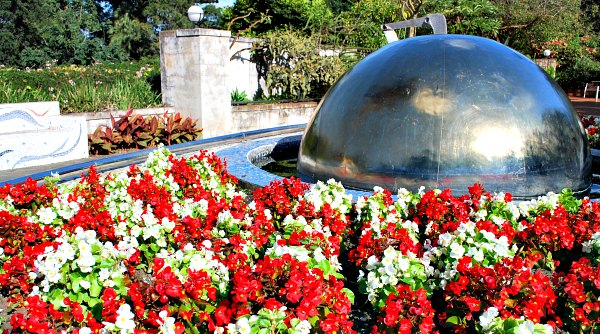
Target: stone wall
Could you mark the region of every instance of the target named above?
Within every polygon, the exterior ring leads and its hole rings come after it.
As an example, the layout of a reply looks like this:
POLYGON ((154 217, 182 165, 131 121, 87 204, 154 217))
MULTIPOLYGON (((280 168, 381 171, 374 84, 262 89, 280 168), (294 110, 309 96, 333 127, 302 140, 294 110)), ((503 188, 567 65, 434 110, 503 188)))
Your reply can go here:
POLYGON ((230 43, 231 33, 227 30, 199 29, 184 29, 173 31, 161 31, 159 36, 160 42, 161 72, 161 84, 163 101, 164 105, 172 107, 184 116, 198 120, 200 126, 205 129, 203 135, 211 137, 230 133, 231 110, 229 74, 228 67, 230 55, 230 43))
POLYGON ((232 126, 236 132, 241 132, 268 128, 289 125, 304 124, 308 122, 317 105, 317 102, 293 102, 265 104, 253 104, 237 105, 233 106, 232 119, 232 126))
POLYGON ((230 56, 228 65, 230 90, 232 92, 237 89, 238 92, 245 92, 248 98, 252 100, 259 88, 261 88, 264 92, 265 88, 264 80, 259 80, 256 64, 251 61, 251 50, 253 43, 257 39, 251 38, 239 38, 233 41, 233 37, 230 46, 230 56))

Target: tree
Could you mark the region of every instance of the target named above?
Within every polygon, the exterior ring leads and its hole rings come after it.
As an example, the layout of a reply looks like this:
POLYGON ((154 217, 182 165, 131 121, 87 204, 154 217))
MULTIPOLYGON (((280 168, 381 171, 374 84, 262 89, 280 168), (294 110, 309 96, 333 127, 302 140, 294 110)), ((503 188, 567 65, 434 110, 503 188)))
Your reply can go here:
POLYGON ((191 3, 187 0, 162 1, 160 0, 148 0, 148 4, 142 9, 142 16, 138 19, 143 22, 146 22, 152 26, 155 32, 158 32, 162 30, 173 30, 183 28, 193 28, 194 26, 189 20, 187 16, 187 11, 191 3))
POLYGON ((200 27, 203 28, 217 29, 224 30, 226 25, 224 17, 225 17, 224 9, 211 4, 203 7, 204 14, 204 18, 199 24, 200 27))
POLYGON ((386 23, 402 21, 417 17, 423 2, 422 0, 363 0, 355 3, 349 11, 342 13, 339 22, 339 28, 337 32, 340 45, 345 45, 349 47, 355 47, 371 51, 379 48, 387 43, 383 34, 381 26, 386 23))
POLYGON ((241 31, 247 31, 251 34, 256 36, 266 32, 280 30, 288 28, 303 31, 309 31, 313 29, 319 30, 323 24, 323 22, 332 18, 332 13, 324 0, 282 0, 274 1, 252 0, 237 0, 225 20, 231 20, 235 18, 244 18, 235 21, 231 28, 234 32, 241 31), (248 29, 253 23, 261 20, 264 15, 271 17, 268 21, 262 20, 262 23, 254 26, 249 31, 248 29))
POLYGON ((581 0, 581 9, 584 22, 587 28, 591 31, 597 34, 600 33, 600 4, 595 0, 581 0))
POLYGON ((19 0, 10 0, 0 2, 0 11, 1 15, 0 23, 0 62, 7 65, 27 66, 38 67, 47 62, 88 64, 93 58, 102 56, 102 41, 97 39, 97 34, 102 30, 98 17, 99 7, 93 0, 42 0, 34 2, 19 0))
POLYGON ((300 99, 308 97, 322 97, 327 90, 347 69, 347 64, 336 55, 328 56, 321 56, 319 51, 322 47, 319 38, 315 35, 309 37, 291 29, 267 33, 258 41, 253 54, 253 59, 257 64, 259 74, 265 81, 268 95, 286 98, 293 98, 300 99))
POLYGON ((119 18, 109 32, 111 36, 110 46, 122 51, 126 58, 131 59, 139 59, 146 56, 153 56, 157 54, 158 47, 156 35, 154 33, 151 25, 132 18, 126 13, 123 17, 119 18))
POLYGON ((452 0, 450 1, 428 1, 424 8, 424 13, 440 13, 445 15, 447 22, 449 33, 483 36, 494 38, 497 34, 502 22, 499 18, 499 8, 492 0, 452 0))
POLYGON ((556 38, 561 38, 569 36, 579 36, 582 31, 582 25, 580 19, 580 0, 530 0, 526 1, 508 0, 493 0, 499 7, 502 14, 502 25, 499 29, 498 38, 500 41, 520 51, 525 54, 533 54, 534 50, 534 45, 538 45, 556 38))
POLYGON ((353 5, 356 2, 353 0, 327 0, 326 2, 328 6, 331 10, 336 15, 349 10, 353 5))

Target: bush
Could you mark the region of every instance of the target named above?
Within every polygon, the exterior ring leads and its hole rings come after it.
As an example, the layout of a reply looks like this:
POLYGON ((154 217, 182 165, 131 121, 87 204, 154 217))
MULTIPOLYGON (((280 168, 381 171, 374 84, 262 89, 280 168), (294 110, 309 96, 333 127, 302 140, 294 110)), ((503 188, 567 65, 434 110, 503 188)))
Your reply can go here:
POLYGON ((280 96, 284 98, 301 99, 314 97, 321 98, 329 88, 348 69, 349 64, 345 62, 337 55, 321 56, 319 51, 323 49, 317 36, 304 36, 299 33, 290 30, 267 33, 255 47, 252 58, 257 64, 259 75, 265 79, 268 96, 280 96))
POLYGON ((148 59, 143 61, 114 64, 107 64, 88 66, 53 66, 49 64, 43 69, 29 70, 22 70, 11 68, 0 68, 0 87, 3 92, 0 96, 0 103, 11 103, 41 101, 59 101, 62 113, 79 112, 87 112, 155 106, 160 105, 160 87, 159 83, 160 71, 158 59, 148 59))
POLYGON ((572 63, 566 64, 557 71, 557 81, 563 89, 576 88, 583 88, 588 81, 600 79, 600 62, 591 59, 587 57, 581 57, 583 58, 578 58, 572 63))
POLYGON ((166 113, 161 117, 153 116, 149 116, 145 118, 140 115, 133 115, 133 109, 117 121, 111 116, 112 127, 101 126, 92 134, 88 136, 89 153, 101 155, 114 153, 119 150, 152 148, 161 145, 169 145, 192 141, 199 137, 202 130, 196 127, 197 121, 194 121, 190 118, 182 118, 180 114, 169 115, 166 113))

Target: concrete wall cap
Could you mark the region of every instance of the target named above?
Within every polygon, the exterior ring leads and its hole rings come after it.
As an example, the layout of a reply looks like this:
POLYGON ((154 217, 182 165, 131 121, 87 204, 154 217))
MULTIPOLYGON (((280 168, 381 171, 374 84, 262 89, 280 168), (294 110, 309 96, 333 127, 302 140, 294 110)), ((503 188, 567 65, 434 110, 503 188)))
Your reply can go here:
POLYGON ((193 29, 179 29, 175 31, 175 37, 188 37, 203 36, 226 37, 231 37, 231 32, 229 31, 212 29, 197 28, 193 29))

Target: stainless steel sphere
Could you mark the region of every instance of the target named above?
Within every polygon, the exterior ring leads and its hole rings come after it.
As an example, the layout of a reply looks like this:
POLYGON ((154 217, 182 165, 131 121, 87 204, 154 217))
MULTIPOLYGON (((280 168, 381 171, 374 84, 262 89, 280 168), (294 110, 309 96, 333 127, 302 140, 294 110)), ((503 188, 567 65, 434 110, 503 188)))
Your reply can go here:
POLYGON ((584 130, 567 96, 551 77, 525 56, 497 42, 480 37, 456 35, 431 35, 394 42, 371 54, 344 75, 324 97, 307 126, 300 147, 297 172, 307 181, 334 178, 349 187, 371 190, 377 185, 395 192, 399 187, 415 191, 420 187, 450 189, 456 194, 467 193, 467 187, 479 182, 490 192, 510 192, 517 198, 529 198, 570 188, 577 193, 585 193, 591 188, 591 154, 584 130))

